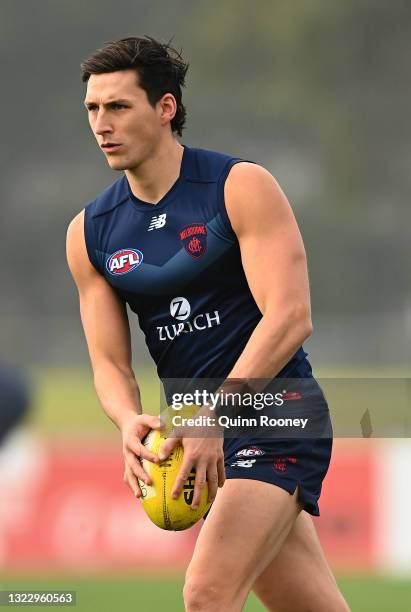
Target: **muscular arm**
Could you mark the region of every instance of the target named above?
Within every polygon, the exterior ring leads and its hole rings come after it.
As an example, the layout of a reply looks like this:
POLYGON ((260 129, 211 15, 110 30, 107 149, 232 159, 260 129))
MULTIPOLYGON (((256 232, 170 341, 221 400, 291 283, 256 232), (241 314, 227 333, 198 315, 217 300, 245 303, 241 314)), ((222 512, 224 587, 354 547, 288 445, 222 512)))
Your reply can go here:
POLYGON ((263 168, 252 164, 242 163, 233 167, 226 182, 225 195, 227 211, 233 228, 239 241, 243 266, 251 292, 263 316, 229 375, 229 378, 272 378, 283 368, 301 344, 311 333, 310 299, 305 251, 300 233, 289 203, 274 178, 263 168))
MULTIPOLYGON (((306 257, 301 237, 291 209, 283 193, 271 175, 263 168, 250 164, 243 163, 233 166, 225 185, 225 196, 227 211, 233 228, 239 241, 243 266, 250 289, 263 316, 250 337, 242 353, 229 374, 229 378, 254 379, 271 379, 283 368, 301 344, 311 333, 310 305, 306 257)), ((197 507, 206 474, 214 498, 216 477, 216 460, 218 456, 218 483, 221 487, 225 479, 221 465, 221 440, 216 432, 215 437, 199 439, 184 438, 184 433, 180 434, 184 448, 184 462, 174 485, 173 495, 178 496, 193 464, 196 468, 196 480, 193 507, 197 507)), ((176 439, 170 438, 162 446, 160 457, 165 458, 176 444, 176 439)), ((204 406, 199 412, 210 415, 210 407, 204 406)))
POLYGON ((67 260, 79 293, 81 317, 93 369, 96 392, 105 412, 118 427, 122 434, 125 468, 124 479, 138 498, 141 494, 137 477, 150 484, 151 480, 141 467, 138 457, 142 456, 151 461, 158 462, 158 457, 146 449, 140 442, 151 428, 160 428, 160 418, 141 414, 142 410, 139 389, 131 366, 131 347, 129 326, 125 306, 102 276, 97 272, 89 261, 84 238, 84 210, 74 218, 69 227, 67 235, 67 260))
POLYGON ((78 289, 80 304, 80 312, 94 374, 94 380, 97 393, 104 410, 112 421, 120 428, 125 418, 131 413, 141 413, 140 392, 131 365, 131 349, 129 325, 125 307, 105 280, 95 269, 89 261, 84 240, 84 210, 74 218, 69 227, 67 235, 67 256, 69 267, 78 289))

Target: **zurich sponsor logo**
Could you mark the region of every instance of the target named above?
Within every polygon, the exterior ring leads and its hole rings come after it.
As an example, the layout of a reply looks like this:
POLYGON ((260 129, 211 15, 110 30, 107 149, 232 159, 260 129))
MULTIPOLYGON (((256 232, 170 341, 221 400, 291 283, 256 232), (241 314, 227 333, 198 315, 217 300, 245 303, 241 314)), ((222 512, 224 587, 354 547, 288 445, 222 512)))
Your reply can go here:
POLYGON ((176 297, 171 301, 170 306, 170 314, 178 320, 184 320, 188 318, 191 313, 191 307, 187 299, 183 297, 176 297))
POLYGON ((157 327, 159 340, 162 341, 172 340, 181 334, 186 333, 191 333, 197 331, 202 331, 221 324, 219 311, 200 313, 190 318, 192 311, 191 305, 187 299, 183 297, 176 297, 171 300, 170 305, 170 315, 179 322, 157 327))
POLYGON ((107 261, 106 266, 109 273, 115 275, 121 275, 130 272, 139 266, 143 260, 143 253, 137 249, 121 249, 112 254, 107 261))
POLYGON ((266 452, 259 448, 255 447, 251 447, 243 449, 242 449, 235 454, 235 457, 246 457, 261 456, 265 454, 265 453, 266 452))

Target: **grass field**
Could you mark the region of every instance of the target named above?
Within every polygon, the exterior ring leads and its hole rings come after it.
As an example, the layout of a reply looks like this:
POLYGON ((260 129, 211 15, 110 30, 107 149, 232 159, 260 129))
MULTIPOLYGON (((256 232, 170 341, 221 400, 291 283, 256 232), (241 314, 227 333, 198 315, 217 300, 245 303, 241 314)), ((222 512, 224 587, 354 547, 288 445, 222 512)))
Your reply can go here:
MULTIPOLYGON (((179 612, 183 610, 181 595, 182 579, 165 577, 156 579, 150 577, 117 579, 110 577, 99 579, 66 577, 49 579, 36 578, 2 579, 0 583, 1 590, 74 590, 77 594, 76 612, 112 612, 116 610, 120 612, 179 612)), ((339 579, 339 584, 353 612, 409 612, 411 607, 411 582, 370 577, 352 577, 346 576, 339 579)), ((264 608, 252 593, 246 604, 244 612, 262 612, 264 608)), ((25 610, 40 609, 32 606, 24 606, 25 610)), ((51 609, 63 610, 62 605, 51 609)), ((10 605, 2 609, 13 609, 10 605)))
MULTIPOLYGON (((29 421, 30 425, 41 434, 54 435, 71 433, 102 434, 115 434, 116 429, 106 416, 99 404, 94 388, 91 370, 85 368, 77 369, 73 368, 69 369, 50 368, 37 371, 33 373, 34 389, 33 405, 29 421)), ((154 369, 146 367, 142 369, 139 379, 139 384, 143 399, 144 411, 157 415, 160 398, 160 384, 156 378, 154 369)))

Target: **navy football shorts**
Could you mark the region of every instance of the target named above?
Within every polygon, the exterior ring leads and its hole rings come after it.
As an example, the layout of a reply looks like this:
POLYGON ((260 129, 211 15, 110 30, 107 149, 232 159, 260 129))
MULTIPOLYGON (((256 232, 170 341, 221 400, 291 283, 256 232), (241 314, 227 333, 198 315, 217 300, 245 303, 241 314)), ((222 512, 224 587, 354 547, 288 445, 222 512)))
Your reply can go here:
POLYGON ((280 487, 292 495, 298 486, 298 500, 306 511, 312 515, 320 516, 318 502, 321 492, 322 483, 330 463, 332 447, 332 429, 327 402, 318 384, 313 377, 304 381, 302 394, 297 390, 289 394, 290 399, 285 402, 281 410, 276 410, 276 417, 280 412, 282 416, 296 418, 304 413, 310 417, 312 422, 320 423, 321 427, 307 427, 305 437, 303 432, 295 437, 287 438, 285 431, 270 431, 265 427, 260 430, 264 435, 260 436, 258 431, 243 434, 237 437, 226 437, 224 443, 226 479, 240 478, 267 482, 280 487))

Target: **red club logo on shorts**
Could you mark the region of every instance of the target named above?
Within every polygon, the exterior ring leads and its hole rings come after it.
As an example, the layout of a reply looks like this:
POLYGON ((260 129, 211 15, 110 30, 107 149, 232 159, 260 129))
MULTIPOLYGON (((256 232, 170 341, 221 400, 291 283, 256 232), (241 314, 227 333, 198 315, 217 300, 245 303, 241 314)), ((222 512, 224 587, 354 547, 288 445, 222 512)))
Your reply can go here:
POLYGON ((143 253, 137 249, 122 249, 112 254, 107 261, 106 266, 109 273, 115 275, 121 275, 130 272, 139 266, 143 260, 143 253))
POLYGON ((302 395, 300 392, 296 391, 290 391, 283 394, 283 398, 281 398, 285 401, 289 401, 291 400, 293 401, 302 399, 302 395))
POLYGON ((179 234, 181 242, 186 252, 195 259, 197 259, 203 256, 207 247, 207 229, 204 223, 194 223, 180 230, 179 234))
POLYGON ((289 464, 296 464, 297 462, 297 458, 295 457, 276 457, 274 460, 273 466, 276 471, 279 472, 283 473, 287 471, 288 465, 289 464))

